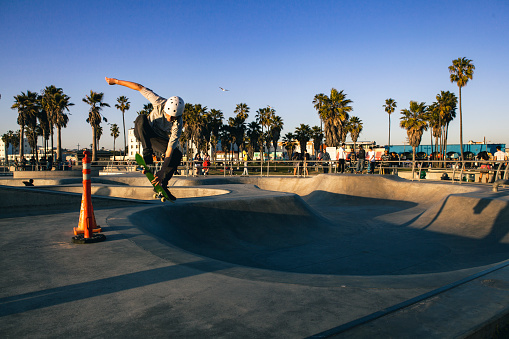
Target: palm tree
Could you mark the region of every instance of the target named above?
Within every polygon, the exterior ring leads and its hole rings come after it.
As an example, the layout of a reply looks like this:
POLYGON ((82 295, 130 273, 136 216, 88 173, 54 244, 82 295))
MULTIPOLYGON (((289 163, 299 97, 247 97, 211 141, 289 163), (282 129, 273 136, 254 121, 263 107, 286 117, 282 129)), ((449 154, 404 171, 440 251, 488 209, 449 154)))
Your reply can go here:
POLYGON ((2 135, 1 139, 4 143, 5 147, 5 150, 6 160, 8 160, 8 151, 9 145, 12 145, 13 147, 13 152, 15 148, 15 143, 19 142, 14 132, 15 131, 9 130, 8 132, 2 135))
POLYGON ((354 143, 353 153, 355 154, 356 148, 356 143, 361 132, 363 128, 363 125, 362 120, 355 116, 352 116, 349 120, 347 129, 350 134, 351 138, 354 143))
POLYGON ((413 151, 413 166, 415 166, 416 149, 419 145, 421 141, 423 132, 428 129, 428 123, 426 120, 426 114, 427 108, 424 102, 419 103, 414 101, 410 101, 409 109, 402 109, 401 112, 402 116, 400 119, 400 126, 405 129, 406 129, 409 143, 412 147, 413 151))
POLYGON ((113 138, 114 140, 113 155, 115 158, 115 142, 117 137, 118 139, 119 133, 119 129, 117 125, 118 124, 112 124, 110 128, 111 134, 110 134, 113 138))
POLYGON ((321 148, 321 146, 323 138, 323 134, 320 127, 316 126, 313 126, 311 129, 311 136, 313 140, 314 150, 315 154, 314 155, 316 158, 316 155, 321 148))
POLYGON ((461 88, 466 86, 468 81, 472 79, 475 68, 476 67, 472 64, 472 60, 467 59, 464 57, 452 61, 453 65, 449 66, 450 78, 451 82, 456 82, 459 89, 459 101, 460 123, 460 138, 461 156, 461 160, 464 160, 463 142, 462 123, 462 103, 461 88))
MULTIPOLYGON (((265 136, 264 129, 265 126, 267 129, 270 124, 271 120, 275 113, 275 110, 269 106, 265 107, 267 108, 261 108, 255 113, 257 113, 256 118, 256 122, 261 125, 261 136, 265 136)), ((261 155, 261 159, 262 163, 264 159, 263 153, 264 155, 264 143, 266 140, 266 138, 261 138, 260 149, 261 155)))
POLYGON ((347 132, 345 128, 349 118, 349 114, 353 109, 350 105, 352 101, 346 98, 346 95, 343 90, 339 91, 332 87, 330 97, 326 95, 320 94, 315 95, 315 100, 313 101, 320 117, 324 124, 325 137, 327 146, 336 146, 346 139, 347 132))
POLYGON ((202 150, 205 145, 203 136, 205 131, 205 122, 206 124, 205 116, 207 112, 207 107, 200 104, 186 104, 183 115, 184 129, 182 135, 182 137, 186 139, 187 143, 190 143, 191 153, 192 157, 194 150, 192 147, 196 147, 196 150, 202 150))
POLYGON ((144 104, 143 109, 137 112, 138 115, 143 114, 149 116, 153 109, 153 107, 152 103, 148 103, 150 104, 144 104))
POLYGON ((62 150, 61 143, 62 145, 61 136, 61 129, 66 127, 69 120, 68 115, 64 113, 65 111, 69 112, 69 107, 75 105, 69 102, 70 97, 65 94, 61 91, 62 92, 55 93, 53 98, 56 105, 56 110, 54 111, 53 122, 57 129, 57 157, 58 161, 62 161, 62 150))
POLYGON ((20 126, 19 145, 20 145, 19 150, 19 154, 20 160, 24 153, 24 145, 23 141, 24 137, 24 131, 26 124, 27 113, 26 104, 26 94, 22 92, 22 94, 14 96, 15 102, 11 107, 11 109, 17 109, 18 115, 17 121, 20 126))
POLYGON ((390 135, 391 121, 390 119, 391 115, 395 110, 397 106, 397 104, 395 100, 391 98, 385 100, 385 105, 382 106, 385 107, 385 112, 388 113, 389 117, 389 125, 388 142, 388 146, 390 152, 390 135))
POLYGON ((91 125, 93 133, 92 154, 92 161, 96 161, 96 157, 97 145, 96 146, 97 138, 97 132, 100 125, 101 121, 107 122, 107 119, 101 115, 100 111, 101 111, 103 107, 110 107, 110 105, 103 102, 104 93, 98 93, 91 90, 89 95, 81 100, 91 106, 89 113, 89 116, 86 121, 91 125))
POLYGON ((287 151, 290 160, 293 156, 293 152, 295 148, 295 144, 294 142, 295 136, 292 134, 294 133, 286 133, 284 137, 283 138, 283 143, 284 147, 287 151))
POLYGON ((216 109, 212 109, 207 113, 205 114, 206 126, 207 133, 206 134, 207 142, 210 143, 212 151, 212 158, 215 162, 215 152, 219 139, 219 133, 220 129, 223 124, 222 120, 224 117, 222 111, 216 109))
POLYGON ((237 104, 235 109, 234 112, 237 116, 241 118, 245 121, 249 116, 250 107, 245 103, 239 103, 241 104, 237 104))
POLYGON ((309 125, 304 124, 300 124, 300 126, 296 128, 294 133, 293 134, 296 140, 299 142, 301 154, 302 153, 303 155, 305 150, 306 152, 306 146, 312 135, 311 129, 309 125))
POLYGON ((254 158, 254 154, 255 150, 259 149, 259 146, 258 146, 261 134, 261 130, 260 125, 255 121, 250 122, 247 127, 246 135, 248 139, 248 150, 249 156, 252 160, 254 158))
MULTIPOLYGON (((312 102, 314 106, 318 113, 320 111, 327 101, 328 97, 322 93, 320 93, 315 95, 312 102)), ((319 113, 320 119, 320 130, 323 135, 323 128, 322 130, 323 121, 321 117, 320 113, 319 113)))
POLYGON ((47 115, 47 119, 49 124, 49 128, 51 141, 51 155, 53 158, 54 140, 54 132, 55 120, 58 113, 58 105, 55 96, 58 94, 63 94, 62 88, 58 88, 54 85, 50 85, 45 88, 42 92, 42 99, 41 97, 42 106, 47 115))
POLYGON ((438 151, 439 137, 441 140, 442 133, 442 129, 440 115, 439 106, 437 102, 433 102, 432 104, 428 106, 427 111, 427 116, 426 118, 430 129, 431 145, 431 152, 435 155, 438 151), (433 147, 433 138, 435 138, 435 147, 433 147))
POLYGON ((274 148, 274 160, 276 160, 277 144, 280 138, 281 132, 283 128, 284 122, 283 124, 283 120, 280 116, 274 115, 271 120, 270 128, 268 133, 272 136, 271 137, 272 144, 274 148))
POLYGON ((123 96, 121 96, 117 98, 117 101, 119 103, 114 106, 122 112, 123 127, 124 141, 124 161, 125 159, 125 155, 127 151, 126 139, 125 126, 125 112, 129 110, 130 108, 130 102, 129 102, 127 97, 123 96))
POLYGON ((441 130, 440 134, 441 138, 441 149, 442 159, 445 160, 445 156, 447 152, 448 134, 448 130, 450 122, 456 117, 456 113, 457 103, 458 100, 454 93, 447 91, 441 91, 441 93, 436 96, 437 104, 436 108, 438 112, 439 116, 439 123, 441 130))
POLYGON ((19 158, 23 157, 24 153, 24 144, 25 128, 34 125, 34 130, 38 110, 37 105, 38 96, 36 92, 27 91, 26 95, 23 91, 21 94, 14 97, 15 101, 11 108, 13 109, 17 109, 18 113, 18 117, 17 122, 20 126, 19 143, 19 158))

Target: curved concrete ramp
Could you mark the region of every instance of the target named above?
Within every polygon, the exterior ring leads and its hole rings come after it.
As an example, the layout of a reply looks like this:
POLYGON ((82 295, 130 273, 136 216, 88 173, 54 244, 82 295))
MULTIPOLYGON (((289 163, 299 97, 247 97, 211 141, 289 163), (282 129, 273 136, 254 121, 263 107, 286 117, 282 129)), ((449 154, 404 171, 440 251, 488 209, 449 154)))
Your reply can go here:
MULTIPOLYGON (((193 200, 173 206, 140 211, 133 219, 152 221, 138 225, 187 251, 230 263, 258 268, 297 273, 364 276, 383 275, 413 275, 454 271, 492 264, 506 259, 509 248, 507 233, 508 208, 507 195, 501 193, 494 197, 473 186, 413 183, 376 176, 325 175, 307 179, 281 178, 253 178, 237 179, 237 183, 249 183, 265 190, 247 189, 245 185, 231 185, 236 180, 229 178, 225 180, 232 194, 201 200, 193 200)), ((221 179, 215 178, 213 184, 219 184, 221 179)), ((185 179, 196 186, 196 181, 185 179)), ((183 179, 176 184, 185 184, 183 179)))

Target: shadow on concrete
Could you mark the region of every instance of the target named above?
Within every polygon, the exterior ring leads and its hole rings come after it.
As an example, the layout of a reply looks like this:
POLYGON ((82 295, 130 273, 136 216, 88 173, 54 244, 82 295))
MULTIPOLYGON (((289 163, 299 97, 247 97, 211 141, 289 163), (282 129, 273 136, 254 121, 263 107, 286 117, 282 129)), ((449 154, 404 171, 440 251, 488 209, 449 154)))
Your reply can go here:
POLYGON ((54 288, 12 296, 0 298, 0 317, 11 315, 62 304, 95 297, 155 284, 184 278, 201 274, 204 270, 211 271, 210 263, 205 260, 195 262, 170 266, 132 273, 86 282, 54 288))

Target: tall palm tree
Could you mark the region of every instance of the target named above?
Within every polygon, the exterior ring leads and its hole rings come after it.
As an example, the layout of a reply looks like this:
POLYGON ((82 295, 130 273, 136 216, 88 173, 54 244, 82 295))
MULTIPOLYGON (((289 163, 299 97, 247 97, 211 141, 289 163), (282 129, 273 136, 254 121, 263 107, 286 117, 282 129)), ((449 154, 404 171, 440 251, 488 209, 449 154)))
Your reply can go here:
POLYGON ((440 134, 441 138, 441 149, 442 159, 446 160, 444 159, 447 152, 448 134, 448 130, 450 122, 456 117, 456 111, 458 99, 454 93, 447 91, 441 91, 441 93, 436 96, 436 108, 438 112, 439 116, 439 123, 441 130, 440 134))
POLYGON ((191 157, 193 154, 195 149, 193 147, 197 150, 201 150, 206 147, 203 136, 205 131, 205 122, 206 124, 205 116, 207 112, 207 107, 200 104, 186 104, 184 111, 183 118, 184 124, 183 137, 185 137, 187 141, 190 145, 191 151, 191 157))
POLYGON ((91 125, 93 134, 92 153, 92 161, 96 161, 97 144, 97 132, 100 125, 101 121, 107 122, 107 119, 101 115, 100 111, 101 111, 103 107, 110 107, 110 105, 103 102, 104 93, 98 93, 91 90, 89 95, 81 100, 91 106, 89 113, 89 116, 86 121, 91 125))
POLYGON ((391 115, 395 110, 397 106, 397 104, 395 100, 391 98, 385 100, 385 105, 382 106, 385 108, 385 112, 388 113, 389 117, 389 123, 388 142, 388 146, 390 152, 390 139, 391 119, 391 115))
POLYGON ((253 159, 255 150, 259 149, 258 145, 260 141, 260 137, 262 133, 261 130, 260 125, 255 121, 251 121, 247 126, 246 137, 247 135, 248 141, 248 153, 250 158, 253 159))
POLYGON ((346 98, 346 95, 343 90, 339 91, 332 87, 330 97, 322 94, 315 95, 315 107, 318 111, 320 117, 324 124, 325 137, 327 146, 336 146, 346 139, 347 132, 345 128, 349 118, 349 114, 353 109, 351 105, 352 101, 346 98))
POLYGON ((241 104, 237 104, 235 109, 234 112, 238 117, 244 119, 245 122, 249 116, 250 107, 245 103, 239 103, 241 104))
POLYGON ((113 155, 115 158, 115 151, 116 147, 115 146, 116 138, 118 138, 119 134, 119 129, 117 124, 112 124, 110 128, 111 136, 112 136, 114 140, 113 155))
POLYGON ((313 141, 315 155, 314 153, 315 158, 316 156, 316 155, 319 151, 321 148, 321 146, 323 138, 323 134, 320 127, 318 126, 313 126, 311 129, 311 133, 313 141))
POLYGON ((41 97, 42 106, 47 115, 47 119, 49 124, 51 145, 51 154, 53 158, 54 140, 54 132, 55 120, 58 113, 58 105, 55 96, 58 94, 63 94, 62 88, 58 88, 54 85, 50 85, 45 88, 42 92, 42 99, 41 97))
MULTIPOLYGON (((19 158, 23 157, 24 153, 24 146, 25 128, 31 128, 35 129, 36 120, 39 108, 37 106, 38 95, 34 92, 28 91, 26 93, 22 93, 19 95, 14 96, 15 102, 10 108, 18 110, 18 115, 17 122, 20 126, 19 143, 19 158)), ((32 133, 31 129, 29 133, 32 133)))
POLYGON ((303 155, 305 150, 306 152, 306 147, 307 143, 311 138, 312 134, 310 126, 305 124, 300 124, 300 126, 296 128, 294 133, 293 134, 296 140, 299 142, 301 152, 303 155))
POLYGON ((472 79, 475 67, 472 63, 472 61, 464 57, 452 61, 453 63, 449 68, 451 82, 456 82, 459 89, 459 101, 460 123, 460 138, 461 156, 461 160, 464 160, 463 142, 462 107, 462 99, 461 88, 466 86, 468 81, 472 79))
POLYGON ((281 132, 283 128, 284 125, 283 120, 280 116, 274 115, 273 116, 271 120, 269 132, 271 136, 272 146, 273 144, 274 150, 274 160, 276 160, 277 144, 280 138, 281 132))
POLYGON ((66 127, 69 120, 69 118, 65 111, 69 112, 69 107, 75 104, 70 102, 70 97, 65 94, 61 91, 62 92, 55 93, 53 98, 57 108, 54 113, 53 120, 54 125, 57 127, 57 157, 58 161, 62 161, 62 149, 61 144, 62 146, 61 130, 66 127))
POLYGON ((440 115, 439 106, 437 102, 434 102, 428 106, 426 118, 430 129, 431 143, 431 152, 435 154, 438 153, 439 138, 441 139, 442 132, 441 134, 442 129, 440 115), (435 138, 435 144, 433 148, 433 138, 435 138))
POLYGON ((412 147, 413 151, 413 161, 415 164, 416 149, 420 144, 422 137, 423 132, 427 130, 428 124, 426 118, 426 114, 427 108, 424 102, 419 103, 415 101, 410 101, 409 109, 401 109, 400 126, 405 129, 406 129, 409 143, 412 147))
POLYGON ((361 120, 356 116, 352 116, 349 120, 347 129, 350 134, 351 138, 354 143, 353 153, 355 153, 356 149, 356 143, 361 132, 363 128, 363 124, 361 120))
POLYGON ((223 124, 222 120, 225 118, 221 110, 212 109, 205 114, 206 125, 207 135, 206 133, 207 142, 210 143, 212 152, 212 158, 215 162, 215 153, 219 139, 219 133, 220 129, 223 124))
MULTIPOLYGON (((328 99, 328 97, 322 93, 320 93, 315 95, 312 102, 318 113, 326 103, 328 99)), ((319 112, 320 120, 320 130, 323 135, 323 121, 319 112)), ((321 143, 320 146, 321 148, 321 143)))
POLYGON ((149 116, 153 109, 153 107, 152 103, 148 103, 150 104, 144 104, 143 109, 137 112, 138 115, 143 114, 149 116))
POLYGON ((122 112, 123 129, 124 139, 124 161, 125 159, 125 155, 127 152, 126 138, 125 127, 125 112, 129 110, 130 108, 130 103, 128 98, 124 96, 121 96, 117 98, 117 101, 119 103, 114 106, 122 112))
POLYGON ((284 147, 287 151, 290 160, 293 156, 293 152, 295 148, 295 141, 294 143, 295 138, 294 134, 290 132, 291 133, 286 133, 282 140, 283 142, 284 147))
POLYGON ((13 153, 15 148, 15 146, 13 145, 17 144, 18 141, 16 136, 14 132, 15 131, 9 130, 8 132, 2 135, 1 139, 4 143, 5 149, 6 160, 8 160, 8 151, 9 145, 12 145, 13 147, 13 153))
MULTIPOLYGON (((262 137, 264 134, 264 127, 267 128, 270 124, 272 118, 275 113, 275 110, 269 106, 265 107, 267 108, 261 108, 257 110, 256 121, 261 125, 262 137)), ((262 161, 263 163, 264 144, 264 140, 263 138, 260 144, 261 150, 260 148, 262 161)))
POLYGON ((20 144, 19 151, 19 157, 21 158, 24 153, 24 145, 23 141, 24 137, 24 132, 26 124, 27 115, 26 102, 26 94, 22 92, 22 94, 14 96, 15 101, 11 108, 12 109, 17 109, 18 113, 17 123, 20 125, 19 146, 20 144))

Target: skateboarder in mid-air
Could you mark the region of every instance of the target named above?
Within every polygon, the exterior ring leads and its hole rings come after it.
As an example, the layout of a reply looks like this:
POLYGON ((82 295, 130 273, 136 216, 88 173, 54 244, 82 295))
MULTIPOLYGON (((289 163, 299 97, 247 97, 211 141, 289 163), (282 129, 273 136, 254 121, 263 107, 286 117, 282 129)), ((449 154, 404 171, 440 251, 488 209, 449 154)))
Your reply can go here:
POLYGON ((140 92, 142 95, 152 103, 153 109, 149 116, 140 114, 135 121, 135 126, 134 130, 135 136, 141 144, 143 148, 143 158, 147 165, 153 164, 153 152, 164 154, 164 160, 160 171, 156 172, 152 184, 156 185, 159 184, 166 192, 173 201, 176 198, 168 191, 167 186, 169 181, 173 175, 181 161, 182 157, 182 153, 179 149, 179 139, 181 135, 183 127, 183 122, 182 115, 184 111, 185 104, 182 98, 175 96, 166 99, 156 94, 151 90, 135 82, 121 80, 106 77, 105 80, 110 85, 121 85, 140 92))

